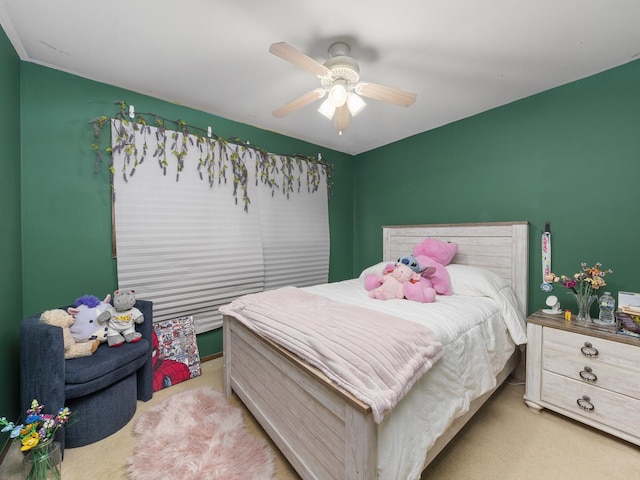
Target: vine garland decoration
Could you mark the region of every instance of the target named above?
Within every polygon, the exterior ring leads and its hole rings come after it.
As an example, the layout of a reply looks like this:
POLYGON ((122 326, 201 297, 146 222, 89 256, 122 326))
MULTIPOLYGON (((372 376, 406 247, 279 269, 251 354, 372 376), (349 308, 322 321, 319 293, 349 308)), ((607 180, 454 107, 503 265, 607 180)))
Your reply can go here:
POLYGON ((318 190, 322 174, 326 176, 328 196, 331 197, 333 182, 333 165, 319 158, 300 154, 288 155, 273 154, 236 137, 224 139, 205 129, 187 124, 182 120, 169 120, 152 113, 136 112, 133 119, 129 118, 128 105, 122 100, 114 102, 121 108, 113 117, 101 116, 90 120, 96 142, 91 145, 95 153, 94 172, 98 173, 104 160, 98 141, 105 125, 110 124, 112 118, 121 121, 120 128, 116 128, 116 140, 113 146, 104 149, 111 157, 109 169, 112 176, 116 174, 112 153, 116 151, 124 155, 122 174, 125 182, 135 174, 137 168, 149 155, 147 137, 152 134, 150 122, 156 127, 156 148, 152 155, 166 176, 171 153, 176 162, 176 182, 184 168, 184 158, 190 148, 196 148, 199 156, 197 171, 202 181, 207 180, 210 187, 227 181, 227 173, 230 166, 233 177, 233 194, 236 205, 240 196, 246 212, 250 203, 247 191, 248 174, 245 159, 256 154, 256 185, 261 182, 270 188, 273 197, 278 190, 288 198, 295 192, 300 192, 303 184, 304 163, 307 167, 305 183, 308 192, 312 193, 318 190), (139 152, 136 142, 137 135, 142 135, 142 148, 139 152), (173 130, 167 128, 167 124, 175 126, 173 130))

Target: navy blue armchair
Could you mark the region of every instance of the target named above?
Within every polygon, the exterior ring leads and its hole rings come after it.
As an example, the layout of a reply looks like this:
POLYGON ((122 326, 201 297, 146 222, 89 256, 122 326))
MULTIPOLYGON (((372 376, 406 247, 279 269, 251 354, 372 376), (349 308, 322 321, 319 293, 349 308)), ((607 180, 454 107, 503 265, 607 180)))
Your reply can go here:
MULTIPOLYGON (((127 343, 118 347, 108 347, 106 343, 101 344, 92 356, 65 360, 62 331, 59 327, 45 324, 40 321, 41 312, 26 319, 21 324, 20 336, 21 350, 21 411, 26 412, 34 398, 46 407, 44 412, 54 414, 65 405, 77 415, 71 424, 58 430, 55 440, 60 442, 62 450, 91 444, 114 433, 123 427, 135 415, 137 400, 147 401, 153 397, 152 376, 152 325, 153 315, 152 302, 138 299, 135 306, 144 314, 144 322, 136 326, 136 330, 142 333, 141 341, 134 343, 127 343)), ((69 307, 60 307, 65 310, 69 307)))

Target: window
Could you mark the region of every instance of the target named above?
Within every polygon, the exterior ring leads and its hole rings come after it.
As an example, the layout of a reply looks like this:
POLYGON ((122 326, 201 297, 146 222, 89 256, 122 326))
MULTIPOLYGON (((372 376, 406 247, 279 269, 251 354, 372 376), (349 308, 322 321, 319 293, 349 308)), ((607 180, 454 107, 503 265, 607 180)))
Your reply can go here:
MULTIPOLYGON (((209 152, 193 147, 183 157, 178 179, 178 162, 171 152, 154 156, 154 152, 161 151, 163 137, 155 127, 148 127, 145 133, 134 129, 133 124, 112 120, 112 144, 116 144, 117 129, 125 128, 131 140, 130 148, 114 149, 114 222, 119 288, 133 288, 139 298, 154 301, 154 322, 188 315, 194 315, 197 334, 222 326, 218 307, 242 295, 286 285, 304 286, 328 281, 329 235, 326 175, 321 175, 319 190, 309 193, 306 185, 307 161, 295 162, 294 176, 301 181, 299 192, 297 179, 288 197, 255 180, 257 153, 241 158, 248 174, 247 193, 250 203, 245 212, 241 192, 236 203, 233 196, 234 182, 229 160, 237 147, 233 145, 207 145, 209 152), (201 177, 198 165, 206 153, 214 153, 213 181, 210 186, 206 173, 201 177), (145 142, 147 155, 141 163, 135 151, 143 152, 145 142), (226 166, 226 184, 219 173, 226 166)), ((172 140, 182 145, 182 132, 172 140)), ((274 156, 281 163, 292 159, 274 156)))

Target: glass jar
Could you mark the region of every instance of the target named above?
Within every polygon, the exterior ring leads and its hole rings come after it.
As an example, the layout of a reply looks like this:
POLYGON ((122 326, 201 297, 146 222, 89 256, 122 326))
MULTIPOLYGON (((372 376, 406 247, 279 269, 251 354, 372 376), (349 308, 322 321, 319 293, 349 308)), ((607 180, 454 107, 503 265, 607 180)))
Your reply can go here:
POLYGON ((62 461, 60 447, 60 443, 52 441, 52 438, 42 442, 30 449, 24 457, 22 462, 23 470, 23 480, 61 480, 61 465, 62 461))

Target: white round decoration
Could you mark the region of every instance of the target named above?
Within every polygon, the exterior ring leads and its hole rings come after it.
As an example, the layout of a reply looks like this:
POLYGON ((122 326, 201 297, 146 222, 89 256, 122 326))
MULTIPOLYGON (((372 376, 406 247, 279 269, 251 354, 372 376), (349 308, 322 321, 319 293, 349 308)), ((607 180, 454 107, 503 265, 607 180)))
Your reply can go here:
POLYGON ((558 314, 562 313, 558 299, 555 295, 551 295, 547 297, 546 301, 546 305, 552 308, 549 309, 542 309, 543 313, 550 314, 558 314))

